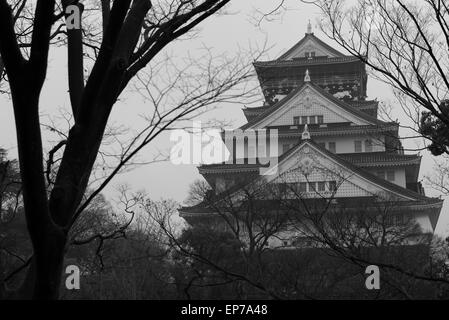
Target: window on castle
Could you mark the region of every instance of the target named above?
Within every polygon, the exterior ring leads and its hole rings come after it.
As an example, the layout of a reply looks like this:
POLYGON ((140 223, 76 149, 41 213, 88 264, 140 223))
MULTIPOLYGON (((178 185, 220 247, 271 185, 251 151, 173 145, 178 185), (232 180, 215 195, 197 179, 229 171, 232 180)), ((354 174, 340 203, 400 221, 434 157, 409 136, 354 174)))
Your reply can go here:
POLYGON ((315 124, 316 123, 316 119, 315 116, 310 116, 309 119, 309 123, 311 124, 315 124))
POLYGON ((307 192, 307 183, 305 182, 300 182, 299 185, 299 192, 307 192))
POLYGON ((386 173, 386 179, 389 181, 394 181, 395 179, 395 174, 394 170, 388 170, 386 173))
POLYGON ((385 179, 385 172, 383 171, 377 171, 376 174, 376 176, 380 178, 385 179))
POLYGON ((309 52, 305 52, 305 56, 306 58, 309 57, 310 53, 309 52))
POLYGON ((322 115, 318 115, 320 116, 317 116, 317 120, 318 124, 320 124, 324 123, 324 120, 322 115))
POLYGON ((294 116, 293 119, 293 124, 295 125, 299 125, 300 123, 300 117, 298 116, 294 116))
POLYGON ((316 191, 316 183, 314 182, 310 182, 308 183, 309 187, 309 192, 313 192, 316 191))
POLYGON ((333 153, 336 153, 336 143, 334 142, 329 142, 328 146, 328 150, 333 153))
POLYGON ((315 55, 316 55, 314 51, 311 52, 311 57, 315 57, 315 55))
POLYGON ((318 182, 318 191, 325 191, 326 189, 325 182, 318 182))
POLYGON ((358 140, 354 141, 354 148, 355 152, 360 153, 358 152, 362 152, 362 142, 360 141, 356 141, 358 140))
POLYGON ((333 192, 337 191, 337 186, 336 181, 329 181, 329 191, 333 192))
POLYGON ((301 119, 301 124, 307 124, 308 122, 308 117, 306 116, 302 116, 301 119))
POLYGON ((371 152, 373 151, 372 140, 368 139, 369 140, 365 140, 365 152, 371 152))
POLYGON ((318 145, 323 148, 325 149, 325 142, 319 142, 318 145))

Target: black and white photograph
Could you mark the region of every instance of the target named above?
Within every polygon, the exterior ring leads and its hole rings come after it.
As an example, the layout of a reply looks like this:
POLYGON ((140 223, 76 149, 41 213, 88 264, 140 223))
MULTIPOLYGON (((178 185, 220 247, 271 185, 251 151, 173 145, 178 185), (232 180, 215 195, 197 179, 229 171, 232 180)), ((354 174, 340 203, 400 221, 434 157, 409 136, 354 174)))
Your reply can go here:
POLYGON ((168 319, 288 319, 279 315, 282 309, 298 310, 306 301, 319 300, 341 305, 348 301, 449 300, 449 140, 449 0, 0 0, 0 304, 20 300, 64 300, 68 305, 94 300, 145 300, 139 307, 165 310, 168 319))

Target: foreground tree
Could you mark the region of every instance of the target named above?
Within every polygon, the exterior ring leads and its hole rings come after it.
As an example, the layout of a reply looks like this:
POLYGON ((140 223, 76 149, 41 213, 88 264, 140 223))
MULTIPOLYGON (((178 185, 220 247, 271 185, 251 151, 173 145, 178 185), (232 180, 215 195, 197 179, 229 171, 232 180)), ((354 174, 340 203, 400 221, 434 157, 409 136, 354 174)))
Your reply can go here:
MULTIPOLYGON (((171 248, 179 260, 180 270, 175 277, 176 285, 182 288, 183 297, 243 299, 254 298, 295 299, 343 298, 392 299, 437 298, 440 292, 447 290, 449 282, 445 274, 447 257, 444 253, 444 243, 438 248, 439 256, 434 255, 435 245, 431 245, 432 235, 423 233, 417 223, 398 202, 383 195, 354 199, 333 198, 337 189, 331 194, 317 192, 317 197, 313 198, 301 191, 299 184, 293 183, 281 175, 275 183, 257 185, 247 184, 236 186, 217 195, 204 181, 193 183, 187 202, 194 208, 190 216, 188 207, 181 209, 191 226, 180 235, 179 228, 173 228, 171 222, 177 209, 168 202, 163 203, 145 202, 144 209, 168 236, 164 245, 171 248), (365 270, 368 265, 378 265, 382 270, 382 291, 375 292, 364 289, 365 270)), ((339 187, 347 176, 334 172, 332 176, 339 187)))
MULTIPOLYGON (((34 252, 24 282, 19 291, 9 294, 13 297, 51 299, 57 298, 65 252, 71 227, 89 203, 135 154, 176 121, 187 118, 200 109, 219 101, 231 100, 237 96, 233 90, 235 86, 249 77, 251 69, 228 60, 215 68, 208 62, 204 65, 197 64, 199 70, 192 87, 186 87, 184 83, 172 82, 167 88, 177 88, 181 96, 178 103, 160 106, 160 99, 153 103, 153 109, 148 126, 139 133, 124 150, 119 162, 111 173, 85 201, 83 197, 102 141, 111 111, 119 96, 138 72, 154 60, 167 45, 189 32, 207 18, 215 14, 227 4, 228 0, 181 1, 176 0, 155 2, 147 0, 91 1, 84 3, 89 9, 89 21, 103 19, 98 29, 88 24, 89 32, 82 32, 84 19, 78 21, 81 28, 65 29, 63 25, 55 26, 69 12, 73 12, 73 5, 83 14, 84 5, 76 0, 70 1, 38 0, 33 2, 0 0, 0 47, 1 65, 6 73, 14 110, 25 216, 34 252), (49 191, 45 177, 44 162, 39 112, 41 90, 46 78, 50 45, 62 35, 67 35, 62 41, 67 41, 69 90, 73 123, 66 139, 57 144, 50 154, 64 150, 58 169, 49 191), (85 65, 90 71, 86 82, 84 78, 85 59, 91 63, 85 65)), ((182 79, 183 70, 178 70, 177 80, 182 79)), ((147 81, 152 81, 154 75, 150 73, 147 81)))

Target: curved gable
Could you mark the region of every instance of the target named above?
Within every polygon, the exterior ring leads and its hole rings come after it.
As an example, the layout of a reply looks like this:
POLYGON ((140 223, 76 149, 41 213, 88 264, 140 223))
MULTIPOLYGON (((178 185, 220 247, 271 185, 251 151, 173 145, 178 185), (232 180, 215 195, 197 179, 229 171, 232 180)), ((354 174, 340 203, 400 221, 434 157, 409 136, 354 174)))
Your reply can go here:
MULTIPOLYGON (((366 172, 360 170, 356 170, 349 164, 342 163, 336 156, 321 148, 310 140, 305 140, 280 161, 277 166, 271 169, 273 174, 266 176, 267 182, 279 183, 286 182, 303 182, 336 181, 339 186, 334 198, 345 197, 360 197, 376 195, 383 195, 387 198, 393 197, 404 200, 418 200, 410 191, 402 188, 380 179, 366 172)), ((321 195, 314 193, 312 197, 321 197, 321 195)))
POLYGON ((317 88, 307 83, 300 88, 280 101, 276 107, 270 109, 269 115, 264 113, 253 120, 255 121, 247 124, 246 128, 262 128, 272 126, 293 125, 293 117, 310 116, 322 115, 325 123, 345 123, 349 122, 358 125, 368 125, 375 124, 375 119, 372 120, 364 114, 360 114, 351 108, 345 108, 335 100, 332 100, 322 94, 317 88))

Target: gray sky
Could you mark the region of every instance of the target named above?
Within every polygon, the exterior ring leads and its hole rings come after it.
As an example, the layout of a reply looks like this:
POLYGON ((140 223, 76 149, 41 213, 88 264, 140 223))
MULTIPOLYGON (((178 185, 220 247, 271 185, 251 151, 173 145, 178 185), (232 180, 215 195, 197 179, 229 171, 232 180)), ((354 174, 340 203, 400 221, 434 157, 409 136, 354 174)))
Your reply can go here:
MULTIPOLYGON (((271 48, 264 60, 273 59, 292 46, 305 35, 308 19, 312 21, 316 35, 338 49, 336 45, 329 42, 317 28, 316 24, 319 14, 315 7, 293 0, 287 1, 289 10, 272 21, 264 21, 259 27, 254 24, 255 7, 267 11, 277 6, 277 1, 245 0, 247 1, 234 1, 227 11, 228 15, 211 18, 203 24, 197 38, 187 41, 182 41, 167 48, 178 57, 188 53, 195 56, 203 44, 213 48, 216 53, 227 52, 230 56, 237 52, 239 47, 260 46, 266 41, 271 48)), ((174 165, 169 162, 164 162, 137 167, 133 171, 117 176, 105 192, 108 197, 114 195, 114 186, 124 182, 136 190, 145 189, 153 199, 172 198, 182 202, 186 197, 190 183, 201 177, 194 165, 174 165)), ((51 50, 49 71, 42 95, 41 111, 42 115, 58 113, 58 109, 69 109, 67 88, 65 47, 51 50)), ((139 115, 147 110, 145 101, 135 93, 127 93, 116 105, 111 117, 112 123, 133 126, 143 123, 139 115)), ((17 156, 15 130, 11 102, 4 96, 0 96, 0 146, 7 148, 13 158, 17 156)), ((240 105, 222 105, 201 117, 205 120, 214 118, 233 122, 235 128, 246 122, 240 105)), ((387 86, 370 78, 368 82, 368 99, 376 98, 381 101, 394 101, 391 91, 387 86)), ((170 144, 168 133, 164 134, 150 147, 142 153, 141 159, 148 159, 155 149, 169 150, 170 144)), ((449 218, 447 200, 442 211, 437 229, 437 233, 448 233, 449 218)), ((432 173, 433 161, 429 153, 422 151, 423 159, 419 178, 432 173)), ((393 110, 393 118, 398 118, 401 123, 408 121, 398 107, 393 110)), ((44 134, 44 143, 47 147, 54 144, 50 136, 44 134)), ((419 142, 406 140, 403 145, 413 148, 419 142)), ((427 195, 438 196, 436 192, 427 187, 427 195)), ((406 134, 401 130, 401 136, 406 134)))

